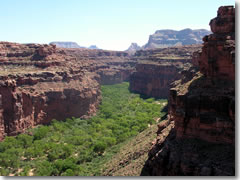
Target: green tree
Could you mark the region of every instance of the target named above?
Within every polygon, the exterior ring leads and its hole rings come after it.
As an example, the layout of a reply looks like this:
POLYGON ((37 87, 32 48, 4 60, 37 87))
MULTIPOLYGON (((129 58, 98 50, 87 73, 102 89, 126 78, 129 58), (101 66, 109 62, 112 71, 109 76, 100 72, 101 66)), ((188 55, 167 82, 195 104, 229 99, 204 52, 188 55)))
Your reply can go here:
POLYGON ((22 145, 22 147, 27 148, 31 146, 33 141, 33 136, 32 136, 25 134, 21 134, 17 136, 17 139, 18 143, 22 145))
POLYGON ((50 130, 51 129, 47 126, 41 126, 37 128, 36 127, 34 134, 34 140, 40 140, 45 137, 47 136, 47 134, 50 130))
POLYGON ((49 162, 45 160, 43 161, 38 163, 37 166, 36 172, 36 176, 51 176, 53 172, 53 167, 52 163, 49 162))
POLYGON ((95 150, 93 151, 99 154, 102 154, 105 150, 107 148, 107 144, 105 142, 99 141, 97 143, 96 141, 96 145, 95 143, 93 150, 95 150))

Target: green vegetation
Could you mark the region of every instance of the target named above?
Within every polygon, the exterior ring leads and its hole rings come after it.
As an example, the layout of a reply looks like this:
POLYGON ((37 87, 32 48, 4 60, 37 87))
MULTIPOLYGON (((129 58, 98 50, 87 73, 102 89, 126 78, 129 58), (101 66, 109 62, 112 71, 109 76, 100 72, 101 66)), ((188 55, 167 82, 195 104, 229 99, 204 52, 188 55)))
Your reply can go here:
POLYGON ((144 130, 149 126, 156 123, 156 119, 165 115, 161 110, 167 101, 165 100, 156 100, 152 98, 143 100, 139 95, 130 93, 128 89, 129 83, 125 83, 114 85, 108 85, 102 86, 102 103, 96 116, 86 120, 72 117, 63 122, 55 120, 48 126, 42 126, 29 130, 26 134, 22 134, 15 137, 7 137, 4 141, 0 143, 0 175, 4 176, 9 175, 17 175, 24 176, 28 175, 45 176, 55 175, 56 176, 71 176, 80 175, 82 176, 101 175, 102 166, 107 163, 113 155, 117 153, 122 145, 126 144, 127 140, 135 136, 144 130))
POLYGON ((158 128, 157 124, 153 125, 137 135, 136 137, 130 138, 119 148, 119 152, 112 156, 111 160, 110 160, 106 163, 105 163, 102 171, 102 175, 107 176, 140 176, 143 168, 144 168, 145 163, 148 158, 148 154, 152 146, 152 142, 156 137, 156 135, 158 128))

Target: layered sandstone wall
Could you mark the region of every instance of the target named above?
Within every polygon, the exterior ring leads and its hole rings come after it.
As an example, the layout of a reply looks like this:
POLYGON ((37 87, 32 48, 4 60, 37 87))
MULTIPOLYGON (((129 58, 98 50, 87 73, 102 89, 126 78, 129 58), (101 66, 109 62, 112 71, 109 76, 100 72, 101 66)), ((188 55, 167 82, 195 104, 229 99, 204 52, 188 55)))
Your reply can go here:
POLYGON ((195 54, 193 59, 195 65, 199 65, 200 71, 191 79, 187 78, 176 81, 170 91, 168 124, 159 126, 158 137, 149 154, 149 158, 142 173, 153 175, 235 175, 235 74, 235 34, 235 9, 231 6, 219 7, 217 18, 211 20, 210 24, 213 34, 209 35, 204 38, 204 45, 201 52, 195 54), (171 126, 168 137, 163 139, 162 135, 164 128, 171 126))
POLYGON ((210 142, 234 144, 234 134, 235 118, 234 114, 235 102, 235 41, 235 31, 234 27, 235 17, 234 8, 230 7, 221 7, 218 11, 218 17, 211 20, 210 25, 214 33, 204 38, 204 45, 200 54, 199 52, 198 61, 200 72, 193 79, 185 83, 181 82, 177 82, 175 87, 170 90, 171 95, 170 104, 170 113, 175 122, 178 137, 195 137, 203 139, 210 142))
POLYGON ((129 78, 133 71, 135 70, 136 60, 132 59, 131 55, 125 52, 119 51, 113 51, 97 50, 75 49, 65 49, 68 55, 79 58, 78 59, 78 60, 83 61, 93 61, 93 63, 91 67, 90 66, 90 71, 93 71, 97 73, 100 77, 99 82, 100 80, 100 84, 105 85, 115 84, 120 83, 124 81, 129 81, 129 78))
POLYGON ((121 82, 129 77, 128 68, 129 72, 133 67, 131 61, 128 65, 129 58, 127 54, 123 52, 117 52, 98 50, 89 50, 65 49, 57 48, 53 45, 27 44, 21 44, 5 42, 0 42, 0 141, 7 135, 15 135, 39 124, 46 124, 51 123, 52 119, 63 120, 70 117, 77 117, 86 118, 96 113, 98 105, 101 99, 100 86, 104 78, 105 83, 109 81, 111 83, 121 82), (111 71, 110 75, 107 74, 111 71))
POLYGON ((144 95, 148 97, 165 98, 167 98, 169 93, 168 88, 169 90, 170 84, 173 81, 180 78, 179 70, 176 66, 168 64, 147 63, 140 63, 136 65, 136 72, 133 73, 130 77, 130 90, 133 92, 139 93, 144 95))
POLYGON ((148 97, 164 98, 168 98, 170 85, 173 81, 181 78, 181 72, 188 70, 192 67, 191 62, 192 54, 193 50, 198 50, 202 46, 198 45, 189 46, 175 47, 170 48, 141 51, 137 51, 134 58, 137 59, 138 62, 136 66, 136 70, 130 77, 130 90, 133 92, 139 93, 148 97))

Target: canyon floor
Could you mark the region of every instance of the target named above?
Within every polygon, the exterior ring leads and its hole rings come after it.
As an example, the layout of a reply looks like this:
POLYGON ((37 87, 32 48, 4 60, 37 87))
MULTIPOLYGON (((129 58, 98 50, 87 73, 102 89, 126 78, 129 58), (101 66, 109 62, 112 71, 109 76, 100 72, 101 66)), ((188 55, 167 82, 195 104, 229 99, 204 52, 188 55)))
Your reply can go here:
POLYGON ((220 6, 217 12, 217 16, 209 22, 212 34, 203 37, 203 45, 192 45, 154 49, 139 50, 134 54, 122 51, 118 51, 58 48, 54 45, 28 44, 22 44, 6 42, 0 42, 0 175, 5 176, 135 176, 143 175, 156 176, 235 176, 235 170, 235 8, 231 6, 220 6))
POLYGON ((124 83, 112 85, 102 85, 101 89, 102 93, 102 101, 97 114, 89 119, 73 118, 68 118, 63 121, 54 120, 48 125, 40 125, 35 128, 29 129, 25 133, 15 136, 7 137, 4 141, 0 143, 0 175, 9 176, 93 176, 110 175, 119 176, 140 175, 141 169, 146 161, 148 152, 151 147, 157 128, 156 124, 166 114, 163 110, 167 103, 164 99, 155 100, 154 98, 142 99, 139 94, 130 93, 129 89, 129 83, 125 82, 124 83))

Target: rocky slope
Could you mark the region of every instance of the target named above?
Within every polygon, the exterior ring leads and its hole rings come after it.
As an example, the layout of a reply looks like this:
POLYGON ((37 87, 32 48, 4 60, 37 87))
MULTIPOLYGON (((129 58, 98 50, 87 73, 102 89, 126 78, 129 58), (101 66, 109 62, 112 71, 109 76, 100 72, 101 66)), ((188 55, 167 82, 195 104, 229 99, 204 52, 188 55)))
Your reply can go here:
POLYGON ((187 77, 174 83, 170 91, 168 120, 159 124, 158 131, 158 136, 149 154, 148 160, 143 168, 142 175, 203 175, 207 176, 212 175, 235 175, 235 8, 231 6, 223 6, 218 9, 217 17, 211 20, 210 24, 213 34, 204 37, 204 45, 201 52, 195 53, 193 60, 195 65, 199 66, 200 72, 196 73, 193 78, 187 77), (169 135, 165 133, 167 127, 169 135))
POLYGON ((167 29, 168 30, 157 30, 154 34, 149 36, 149 40, 147 44, 142 48, 146 49, 163 48, 174 46, 185 45, 197 44, 201 44, 202 42, 202 38, 206 35, 210 34, 210 31, 203 29, 199 29, 193 30, 188 28, 179 31, 167 29))
POLYGON ((136 52, 134 57, 138 62, 136 66, 136 70, 130 77, 130 90, 134 92, 139 93, 148 97, 164 98, 168 98, 170 85, 174 80, 180 79, 182 77, 180 72, 189 70, 191 71, 192 64, 191 61, 192 57, 192 53, 197 50, 200 50, 201 46, 199 45, 188 45, 190 46, 185 46, 166 48, 161 49, 145 50, 141 50, 136 52))
POLYGON ((68 117, 79 117, 86 118, 92 115, 96 112, 99 103, 101 99, 100 84, 108 82, 113 83, 119 82, 127 79, 132 70, 132 64, 129 60, 128 54, 124 52, 105 51, 101 50, 73 49, 64 49, 58 48, 54 45, 50 45, 28 44, 24 45, 15 43, 4 42, 0 42, 0 141, 7 135, 15 135, 24 131, 28 128, 33 127, 39 124, 48 124, 52 119, 63 120, 68 117))

